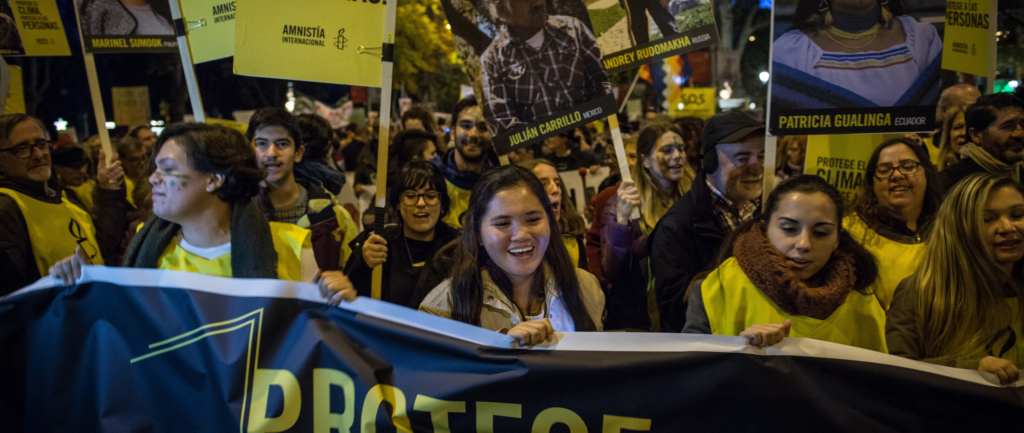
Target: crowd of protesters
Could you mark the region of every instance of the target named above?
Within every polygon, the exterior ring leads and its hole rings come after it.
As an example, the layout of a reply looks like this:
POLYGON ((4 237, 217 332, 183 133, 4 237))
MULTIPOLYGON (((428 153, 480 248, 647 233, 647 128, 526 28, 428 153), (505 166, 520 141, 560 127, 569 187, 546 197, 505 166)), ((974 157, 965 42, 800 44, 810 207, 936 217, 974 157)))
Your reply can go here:
POLYGON ((94 140, 53 146, 39 120, 20 114, 0 116, 0 294, 10 293, 48 274, 71 286, 88 264, 178 270, 234 278, 273 278, 316 283, 328 303, 371 297, 507 334, 527 346, 550 340, 554 332, 614 330, 676 332, 741 336, 757 347, 777 344, 787 337, 813 338, 940 364, 994 373, 1004 384, 1016 381, 1024 361, 1024 199, 1024 102, 1012 94, 979 95, 961 86, 943 93, 936 133, 889 139, 873 150, 855 198, 848 201, 828 181, 803 173, 808 137, 778 138, 778 164, 765 171, 765 124, 753 112, 729 111, 708 118, 651 118, 624 134, 627 161, 620 164, 608 132, 583 127, 513 150, 509 165, 501 165, 480 107, 470 98, 456 104, 446 131, 424 107, 409 109, 388 138, 387 213, 357 218, 338 200, 348 170, 353 171, 356 195, 376 184, 377 131, 358 126, 335 132, 322 118, 267 107, 254 113, 245 134, 220 126, 191 123, 173 124, 158 135, 140 127, 116 141, 110 156, 94 140), (560 172, 597 173, 604 164, 610 172, 584 209, 576 209, 560 172), (373 288, 371 273, 382 267, 382 286, 373 288), (762 203, 765 185, 775 185, 762 203))

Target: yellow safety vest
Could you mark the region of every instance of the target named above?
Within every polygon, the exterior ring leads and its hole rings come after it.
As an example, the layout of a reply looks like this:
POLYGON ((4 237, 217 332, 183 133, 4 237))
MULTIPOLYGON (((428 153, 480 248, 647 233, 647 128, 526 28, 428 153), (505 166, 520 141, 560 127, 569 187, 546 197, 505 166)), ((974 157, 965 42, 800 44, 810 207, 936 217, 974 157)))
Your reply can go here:
POLYGON ((443 220, 447 224, 453 228, 458 229, 463 227, 459 218, 464 212, 468 210, 471 191, 462 189, 456 186, 446 179, 447 190, 450 200, 450 205, 449 212, 443 220))
POLYGON ((95 180, 88 180, 79 186, 69 186, 68 188, 76 193, 86 212, 92 212, 94 205, 93 195, 96 185, 95 180))
POLYGON ((568 251, 570 258, 574 267, 578 267, 580 254, 578 241, 575 237, 562 235, 562 239, 565 246, 568 251))
POLYGON ((922 144, 928 152, 930 160, 936 167, 938 167, 941 149, 940 149, 933 145, 933 137, 922 138, 922 144))
POLYGON ((790 337, 810 338, 858 347, 887 353, 885 334, 885 313, 873 295, 851 291, 844 303, 825 319, 821 320, 805 316, 787 314, 752 284, 733 256, 708 275, 701 285, 703 302, 714 335, 737 335, 750 326, 756 324, 780 324, 787 319, 792 321, 790 337))
POLYGON ((911 244, 906 244, 888 239, 869 228, 858 215, 854 214, 843 219, 843 226, 853 238, 874 255, 879 268, 879 275, 875 293, 884 310, 888 311, 897 285, 905 278, 915 273, 925 251, 925 243, 911 244))
MULTIPOLYGON (((303 248, 312 248, 311 239, 311 232, 307 229, 291 224, 274 222, 270 222, 270 228, 274 246, 278 258, 277 271, 279 280, 301 281, 302 268, 301 263, 301 252, 303 248)), ((157 268, 167 270, 178 270, 223 277, 232 277, 231 256, 230 252, 213 259, 207 259, 194 254, 181 247, 178 242, 172 242, 165 250, 159 259, 157 268)))
POLYGON ((95 228, 89 214, 69 201, 63 193, 60 205, 38 200, 10 189, 0 188, 0 194, 11 197, 17 204, 25 220, 33 253, 40 275, 48 275, 49 268, 55 263, 74 254, 76 248, 80 244, 93 263, 100 266, 104 264, 96 237, 95 228))

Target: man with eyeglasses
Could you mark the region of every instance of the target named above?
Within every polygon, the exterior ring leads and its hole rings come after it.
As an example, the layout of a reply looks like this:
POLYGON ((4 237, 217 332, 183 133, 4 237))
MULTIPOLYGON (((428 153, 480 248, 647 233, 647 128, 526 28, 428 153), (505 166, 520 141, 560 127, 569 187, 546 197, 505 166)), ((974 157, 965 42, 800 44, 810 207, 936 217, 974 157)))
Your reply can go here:
POLYGON ((0 247, 9 258, 9 263, 2 264, 3 276, 0 280, 0 295, 11 292, 48 274, 48 270, 54 263, 74 254, 89 257, 93 264, 104 264, 103 257, 113 257, 118 251, 127 223, 128 206, 123 185, 124 172, 119 161, 115 161, 108 167, 100 156, 98 179, 93 217, 61 195, 62 187, 52 173, 51 155, 52 143, 48 142, 41 121, 24 114, 0 115, 0 247))
POLYGON ((492 138, 485 122, 482 111, 473 97, 460 100, 456 105, 451 116, 455 124, 451 132, 452 141, 449 145, 450 149, 435 163, 439 165, 446 180, 448 196, 452 199, 448 214, 443 218, 445 223, 455 228, 462 228, 461 216, 468 209, 470 192, 483 173, 495 166, 488 158, 493 149, 492 138))
POLYGON ((965 119, 968 141, 961 150, 961 161, 945 169, 941 174, 947 190, 971 174, 982 172, 1009 176, 1018 181, 1021 181, 1022 162, 1024 158, 1024 102, 1009 93, 997 93, 981 97, 965 111, 965 119))
POLYGON ((662 332, 681 332, 686 321, 688 286, 697 274, 708 268, 724 241, 733 230, 760 213, 764 171, 764 124, 750 113, 739 111, 730 111, 710 117, 703 131, 702 141, 704 153, 702 169, 698 173, 689 190, 666 213, 649 236, 650 267, 658 303, 662 332))
POLYGON ((302 160, 305 150, 296 118, 282 108, 268 107, 256 111, 250 119, 247 136, 256 151, 258 164, 267 171, 261 192, 255 199, 270 221, 289 223, 311 230, 315 261, 323 271, 343 269, 352 251, 347 243, 358 235, 358 229, 350 214, 336 202, 335 197, 318 182, 297 176, 294 169, 296 163, 302 160))

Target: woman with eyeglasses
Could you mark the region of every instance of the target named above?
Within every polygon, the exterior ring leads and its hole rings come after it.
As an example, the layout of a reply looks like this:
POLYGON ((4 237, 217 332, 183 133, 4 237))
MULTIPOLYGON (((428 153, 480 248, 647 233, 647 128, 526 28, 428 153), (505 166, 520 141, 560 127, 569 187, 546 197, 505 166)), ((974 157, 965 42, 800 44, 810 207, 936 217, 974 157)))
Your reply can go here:
POLYGON ((886 339, 891 354, 937 364, 981 371, 995 375, 1003 385, 1020 380, 1019 368, 1024 367, 1024 289, 1022 285, 1024 249, 1024 187, 1009 178, 977 173, 966 178, 951 189, 937 213, 923 257, 914 274, 900 283, 896 290, 886 321, 886 339))
POLYGON ((906 138, 896 138, 884 142, 876 148, 868 162, 862 183, 856 197, 852 202, 850 214, 844 219, 844 226, 851 235, 878 259, 880 280, 875 294, 884 309, 888 309, 895 289, 899 282, 914 272, 924 252, 929 224, 942 202, 942 191, 937 170, 931 162, 927 151, 906 138))
POLYGON ((128 203, 125 199, 123 181, 124 171, 117 160, 107 167, 101 150, 94 216, 68 201, 58 176, 53 176, 51 160, 52 143, 46 140, 45 129, 39 120, 24 114, 0 115, 0 247, 7 257, 0 265, 0 295, 16 290, 46 275, 50 267, 79 250, 95 263, 102 264, 116 253, 127 222, 128 203))
POLYGON ((395 224, 388 224, 382 234, 369 229, 351 242, 352 252, 345 270, 360 296, 372 296, 372 272, 374 267, 383 265, 383 277, 379 299, 417 309, 421 300, 433 286, 426 282, 428 272, 424 272, 439 249, 457 236, 457 231, 441 221, 448 211, 450 202, 443 175, 437 167, 428 161, 412 160, 402 169, 388 192, 388 205, 400 215, 395 224))

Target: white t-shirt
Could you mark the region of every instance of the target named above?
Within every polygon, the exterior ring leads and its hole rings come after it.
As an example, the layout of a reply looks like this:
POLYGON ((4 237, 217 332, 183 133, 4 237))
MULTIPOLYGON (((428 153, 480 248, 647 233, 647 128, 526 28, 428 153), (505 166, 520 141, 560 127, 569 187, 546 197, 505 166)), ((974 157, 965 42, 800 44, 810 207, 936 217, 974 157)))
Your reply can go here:
POLYGON ((535 50, 539 50, 543 44, 545 40, 545 34, 543 28, 525 42, 529 45, 529 46, 535 50))
POLYGON ((170 23, 163 17, 158 15, 153 12, 151 6, 148 5, 144 6, 126 6, 135 18, 137 22, 137 26, 135 34, 142 35, 174 35, 174 30, 170 23))

